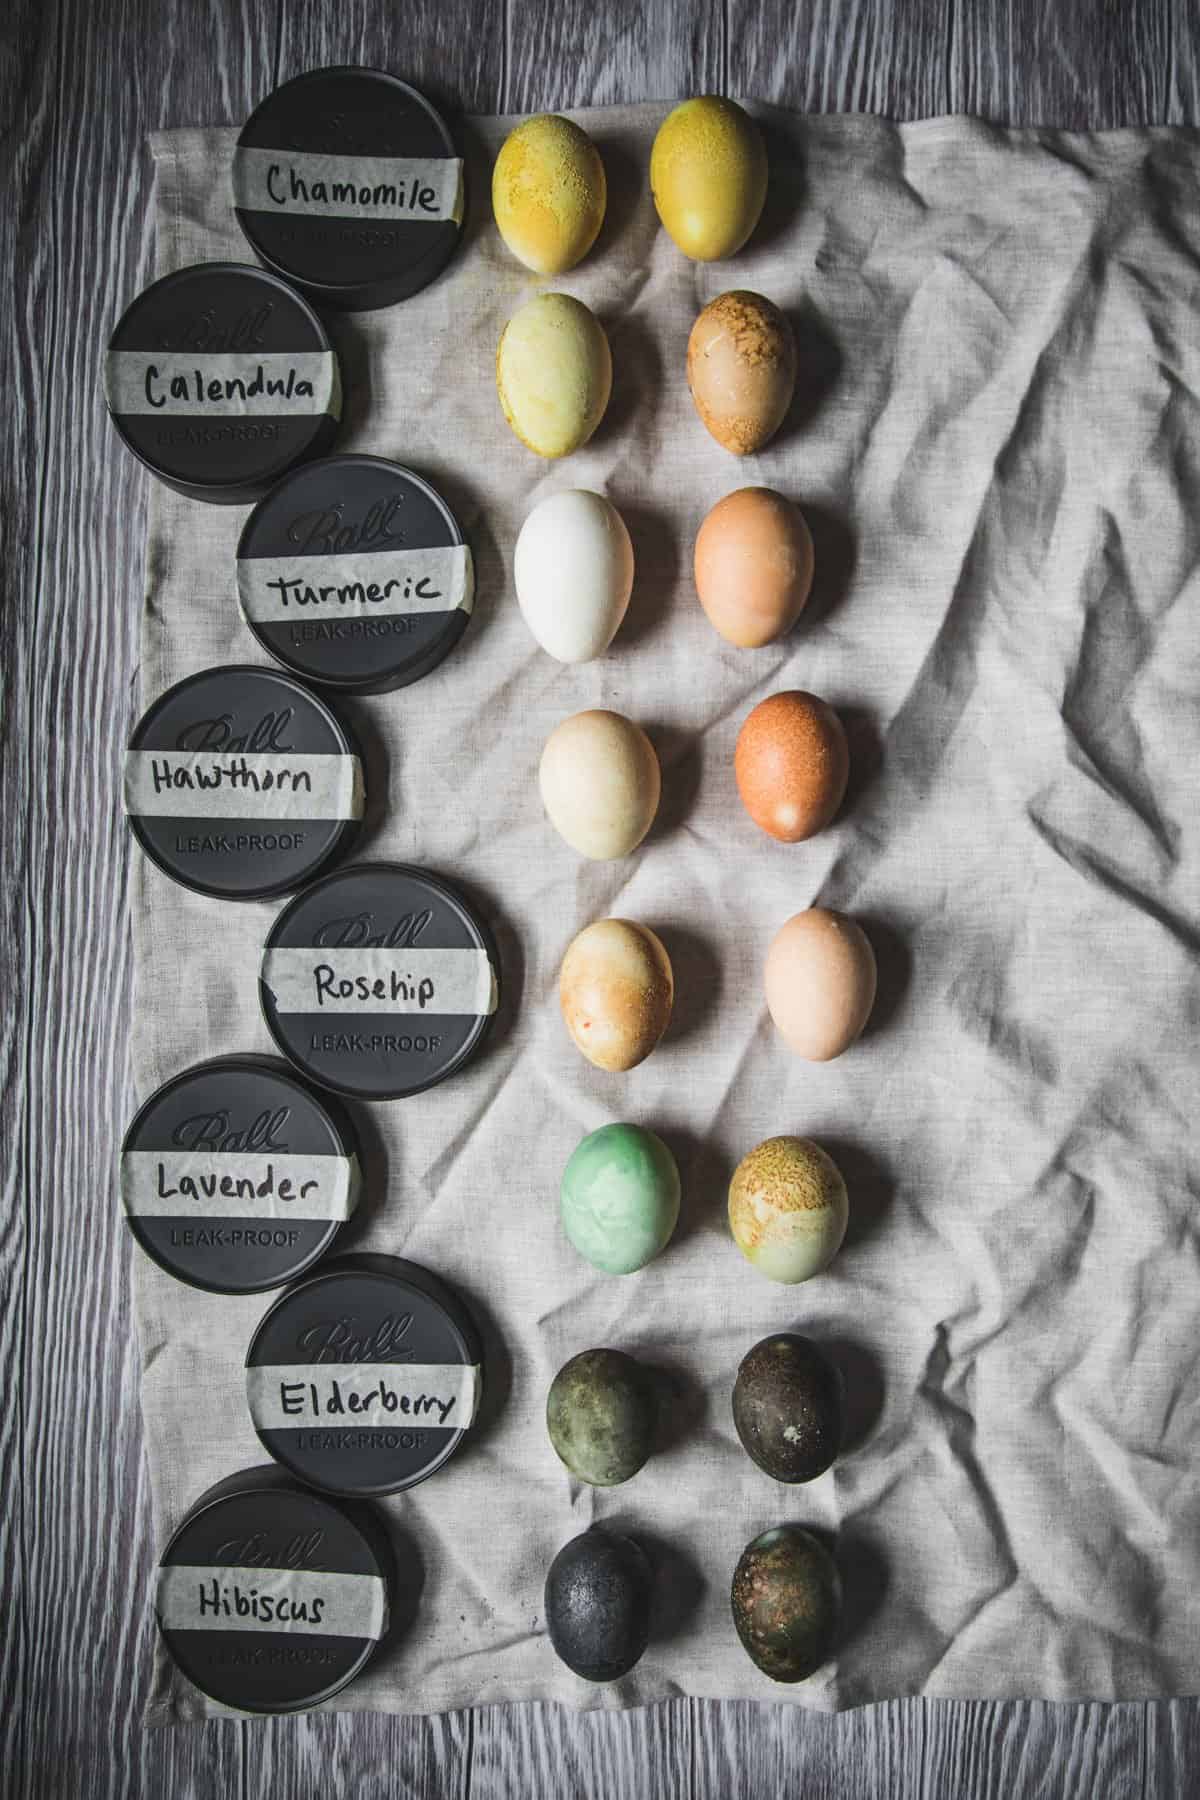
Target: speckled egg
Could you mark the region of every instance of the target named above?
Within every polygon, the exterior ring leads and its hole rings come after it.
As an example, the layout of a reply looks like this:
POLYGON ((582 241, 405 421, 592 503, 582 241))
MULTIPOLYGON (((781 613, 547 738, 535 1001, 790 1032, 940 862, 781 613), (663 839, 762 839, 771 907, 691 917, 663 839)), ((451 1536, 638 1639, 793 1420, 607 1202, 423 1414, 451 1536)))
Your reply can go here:
POLYGON ((497 225, 507 247, 527 268, 541 275, 558 275, 574 267, 590 251, 603 222, 606 204, 606 181, 603 162, 589 135, 563 116, 542 114, 525 120, 507 137, 494 166, 492 186, 493 207, 497 225))
POLYGON ((544 1593, 544 1612, 551 1643, 558 1657, 576 1674, 594 1683, 616 1681, 632 1669, 644 1653, 649 1635, 654 1573, 646 1553, 632 1538, 595 1525, 560 1549, 548 1573, 544 1593))
POLYGON ((593 1266, 611 1274, 628 1274, 642 1268, 663 1250, 674 1232, 680 1208, 680 1181, 677 1166, 668 1148, 655 1133, 633 1124, 611 1124, 585 1136, 568 1162, 561 1183, 561 1217, 566 1234, 573 1247, 593 1266))
POLYGON ((796 349, 793 331, 785 315, 765 297, 741 289, 717 296, 701 312, 692 328, 687 349, 687 378, 696 409, 709 434, 729 452, 740 457, 761 450, 777 432, 791 404, 796 379, 796 349))
POLYGON ((737 1565, 732 1583, 731 1604, 735 1627, 746 1653, 762 1673, 779 1683, 796 1683, 814 1674, 832 1653, 841 1604, 840 1580, 833 1558, 817 1538, 797 1525, 785 1524, 764 1532, 747 1545, 737 1565))
POLYGON ((756 826, 781 842, 796 843, 814 836, 833 820, 844 798, 849 772, 849 752, 845 731, 835 711, 822 699, 803 690, 774 694, 757 705, 743 723, 735 747, 735 779, 743 805, 756 826))
POLYGON ((814 550, 810 532, 800 508, 769 488, 742 488, 724 497, 709 511, 698 534, 694 552, 694 575, 701 604, 713 628, 727 641, 741 648, 759 648, 780 638, 797 622, 810 594, 814 570, 814 550))
POLYGON ((842 1244, 848 1221, 848 1195, 843 1178, 829 1155, 813 1141, 787 1135, 764 1140, 740 1162, 729 1187, 728 1209, 731 1232, 742 1254, 761 1272, 774 1281, 793 1285, 815 1276, 828 1266, 842 1244))
POLYGON ((812 1062, 826 1062, 840 1055, 858 1038, 869 1018, 876 996, 877 972, 875 957, 867 936, 855 921, 830 909, 812 908, 791 917, 777 934, 768 951, 764 975, 765 998, 776 1028, 794 1053, 812 1062))
POLYGON ((588 441, 603 417, 611 393, 612 367, 608 340, 598 321, 583 303, 564 293, 545 293, 530 300, 509 321, 501 337, 496 358, 497 389, 506 420, 520 441, 541 457, 552 459, 567 455, 588 441))
POLYGON ((641 843, 656 817, 661 793, 661 770, 652 744, 639 726, 622 715, 598 708, 574 715, 557 725, 545 744, 539 764, 539 789, 548 818, 563 839, 582 856, 599 861, 627 856, 641 843))
POLYGON ((799 1334, 783 1332, 761 1339, 742 1360, 733 1389, 732 1408, 735 1427, 743 1448, 760 1469, 778 1481, 793 1484, 811 1481, 827 1470, 837 1457, 841 1435, 842 1385, 836 1368, 813 1341, 799 1334))
POLYGON ((521 612, 538 644, 558 661, 569 664, 584 663, 604 654, 625 617, 634 581, 634 554, 629 533, 616 507, 601 494, 575 488, 549 495, 531 510, 522 527, 514 550, 514 583, 521 612))
POLYGON ((604 919, 585 928, 570 944, 560 969, 559 994, 563 1018, 576 1045, 593 1065, 609 1071, 626 1071, 638 1065, 652 1052, 670 1021, 675 987, 670 960, 663 944, 649 927, 623 919, 604 919))
POLYGON ((616 1349, 596 1348, 577 1354, 558 1372, 550 1388, 547 1403, 547 1430, 557 1455, 572 1474, 591 1486, 616 1486, 629 1480, 645 1464, 653 1448, 657 1411, 654 1387, 649 1374, 635 1359, 616 1349))
POLYGON ((674 107, 659 129, 652 148, 650 174, 654 202, 662 224, 682 252, 693 260, 710 261, 731 257, 740 250, 758 223, 767 192, 768 162, 762 135, 752 118, 735 102, 718 96, 702 96, 674 107))

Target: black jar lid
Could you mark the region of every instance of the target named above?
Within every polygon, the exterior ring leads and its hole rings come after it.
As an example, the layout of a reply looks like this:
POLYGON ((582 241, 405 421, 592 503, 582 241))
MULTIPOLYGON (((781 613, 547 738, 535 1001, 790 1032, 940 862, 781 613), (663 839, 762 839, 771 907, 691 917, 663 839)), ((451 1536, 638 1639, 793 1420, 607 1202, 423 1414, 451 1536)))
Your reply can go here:
POLYGON ((478 1331, 460 1297, 429 1271, 395 1257, 367 1254, 336 1259, 296 1284, 273 1303, 253 1336, 246 1357, 247 1400, 254 1425, 266 1450, 300 1479, 321 1490, 345 1496, 368 1497, 402 1491, 429 1477, 452 1456, 475 1417, 482 1386, 482 1356, 478 1331))
POLYGON ((392 75, 359 66, 312 70, 283 84, 258 105, 241 131, 233 159, 233 194, 238 220, 256 256, 323 305, 350 310, 370 310, 400 301, 424 288, 438 275, 458 246, 463 210, 463 166, 444 121, 423 94, 392 75))
POLYGON ((369 1506, 343 1504, 309 1490, 274 1464, 248 1469, 213 1486, 192 1506, 164 1550, 157 1572, 155 1610, 161 1637, 177 1668, 206 1696, 220 1705, 249 1713, 289 1713, 314 1707, 339 1693, 360 1674, 388 1633, 396 1583, 395 1558, 384 1528, 369 1506))
POLYGON ((129 1228, 141 1248, 170 1275, 206 1291, 230 1294, 260 1292, 297 1279, 331 1248, 357 1203, 361 1179, 356 1138, 343 1108, 329 1098, 319 1098, 284 1065, 264 1056, 229 1056, 201 1063, 171 1078, 144 1103, 126 1133, 120 1160, 121 1195, 129 1228))
POLYGON ((300 1071, 325 1088, 367 1099, 396 1099, 419 1093, 455 1073, 480 1046, 498 1002, 498 963, 489 931, 463 898, 443 880, 399 863, 362 863, 339 870, 306 888, 280 913, 266 941, 260 976, 260 994, 265 1020, 278 1047, 300 1071))
POLYGON ((130 304, 112 333, 105 362, 105 395, 112 422, 128 448, 159 478, 187 497, 243 505, 258 498, 292 467, 331 448, 343 408, 340 366, 327 332, 307 300, 276 275, 250 264, 216 262, 185 267, 151 284, 130 304))
POLYGON ((459 642, 471 613, 474 590, 472 554, 449 507, 426 481, 395 463, 370 455, 340 455, 309 464, 278 483, 249 516, 238 545, 237 582, 243 616, 264 649, 293 674, 343 692, 379 692, 413 683, 435 668, 459 642))
POLYGON ((310 879, 354 841, 364 804, 361 757, 349 732, 326 702, 286 674, 253 665, 228 665, 187 677, 157 699, 136 726, 125 760, 125 813, 142 848, 164 873, 195 891, 219 898, 260 899, 289 893, 310 879))

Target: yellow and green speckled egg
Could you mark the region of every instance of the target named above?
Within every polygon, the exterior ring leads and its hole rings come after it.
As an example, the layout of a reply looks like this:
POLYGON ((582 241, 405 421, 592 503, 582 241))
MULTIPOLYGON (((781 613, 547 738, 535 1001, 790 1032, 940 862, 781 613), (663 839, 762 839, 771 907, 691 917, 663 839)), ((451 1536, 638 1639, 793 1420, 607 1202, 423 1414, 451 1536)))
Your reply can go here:
POLYGON ((662 224, 684 254, 696 261, 716 261, 734 256, 751 236, 760 216, 767 191, 768 159, 761 134, 754 120, 734 102, 714 95, 685 101, 669 114, 656 135, 651 155, 650 176, 654 200, 662 224))
POLYGON ((496 358, 497 389, 506 420, 520 441, 542 458, 559 458, 579 448, 590 438, 603 416, 611 393, 612 365, 607 337, 596 318, 583 303, 564 293, 546 293, 534 297, 511 318, 501 337, 496 358))
POLYGON ((843 1178, 829 1155, 815 1141, 782 1135, 762 1142, 743 1159, 734 1173, 729 1189, 728 1208, 731 1232, 742 1254, 769 1279, 788 1284, 800 1283, 821 1272, 830 1263, 843 1242, 848 1220, 848 1196, 843 1178))
POLYGON ((563 116, 543 114, 523 122, 507 137, 494 166, 492 187, 493 207, 497 225, 507 247, 523 265, 539 275, 557 275, 574 268, 591 249, 603 222, 606 205, 606 177, 601 157, 587 133, 563 116))

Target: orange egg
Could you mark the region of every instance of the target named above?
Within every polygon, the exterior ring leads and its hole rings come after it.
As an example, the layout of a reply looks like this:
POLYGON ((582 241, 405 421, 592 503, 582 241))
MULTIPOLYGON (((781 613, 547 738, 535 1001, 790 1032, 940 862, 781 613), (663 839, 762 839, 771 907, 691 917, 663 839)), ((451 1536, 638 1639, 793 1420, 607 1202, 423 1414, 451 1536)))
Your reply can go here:
POLYGON ((808 692, 794 691, 773 695, 754 708, 741 727, 735 750, 735 776, 741 800, 753 821, 766 833, 783 842, 798 842, 813 836, 831 822, 843 800, 849 772, 849 753, 845 733, 837 714, 826 702, 808 692))
POLYGON ((711 624, 722 637, 738 647, 759 648, 782 636, 796 623, 810 594, 814 561, 812 538, 800 508, 771 489, 751 487, 732 492, 711 508, 700 529, 694 551, 695 581, 701 604, 711 624))
POLYGON ((868 1020, 875 998, 877 982, 876 960, 868 938, 855 921, 835 911, 815 907, 790 918, 773 940, 766 960, 764 985, 768 1008, 777 1029, 793 1052, 809 1061, 824 1062, 839 1056, 856 1040, 868 1020))

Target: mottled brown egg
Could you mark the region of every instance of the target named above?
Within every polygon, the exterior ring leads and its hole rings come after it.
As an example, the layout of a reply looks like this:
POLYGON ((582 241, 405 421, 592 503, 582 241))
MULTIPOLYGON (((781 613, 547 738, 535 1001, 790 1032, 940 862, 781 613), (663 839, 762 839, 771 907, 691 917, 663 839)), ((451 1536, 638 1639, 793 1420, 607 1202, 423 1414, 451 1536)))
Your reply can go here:
POLYGON ((610 1071, 628 1071, 642 1062, 654 1049, 670 1020, 674 993, 673 974, 668 954, 656 934, 644 925, 622 919, 605 919, 588 926, 571 943, 561 965, 559 989, 562 1015, 575 1044, 595 1066, 610 1071))
POLYGON ((798 506, 770 488, 742 488, 724 497, 708 513, 697 536, 694 554, 694 576, 702 607, 715 630, 730 643, 742 648, 759 648, 782 636, 796 623, 808 599, 815 569, 812 535, 798 506))
POLYGON ((794 1683, 811 1676, 828 1658, 834 1646, 841 1603, 841 1589, 836 1563, 820 1541, 799 1526, 785 1524, 763 1533, 746 1546, 735 1570, 730 1603, 737 1633, 749 1657, 764 1674, 780 1683, 794 1683))
POLYGON ((777 1481, 793 1484, 811 1481, 826 1471, 837 1457, 841 1436, 842 1391, 838 1370, 813 1341, 797 1333, 780 1332, 760 1340, 743 1358, 736 1379, 731 1403, 735 1427, 743 1448, 760 1469, 777 1481))
POLYGON ((741 456, 761 450, 780 427, 791 403, 796 379, 796 345, 791 327, 785 315, 765 297, 742 289, 716 296, 700 313, 690 333, 687 355, 687 379, 698 414, 712 437, 730 453, 741 456))
POLYGON ((800 690, 773 695, 754 708, 741 727, 735 750, 735 776, 741 800, 752 820, 765 832, 780 841, 792 843, 811 838, 831 822, 843 800, 849 772, 849 754, 845 732, 835 711, 817 696, 800 690))
POLYGON ((764 979, 766 1001, 776 1028, 794 1053, 811 1061, 824 1063, 840 1055, 858 1038, 870 1015, 876 995, 877 967, 871 944, 860 926, 848 917, 828 909, 813 908, 791 917, 773 939, 766 960, 764 979))

